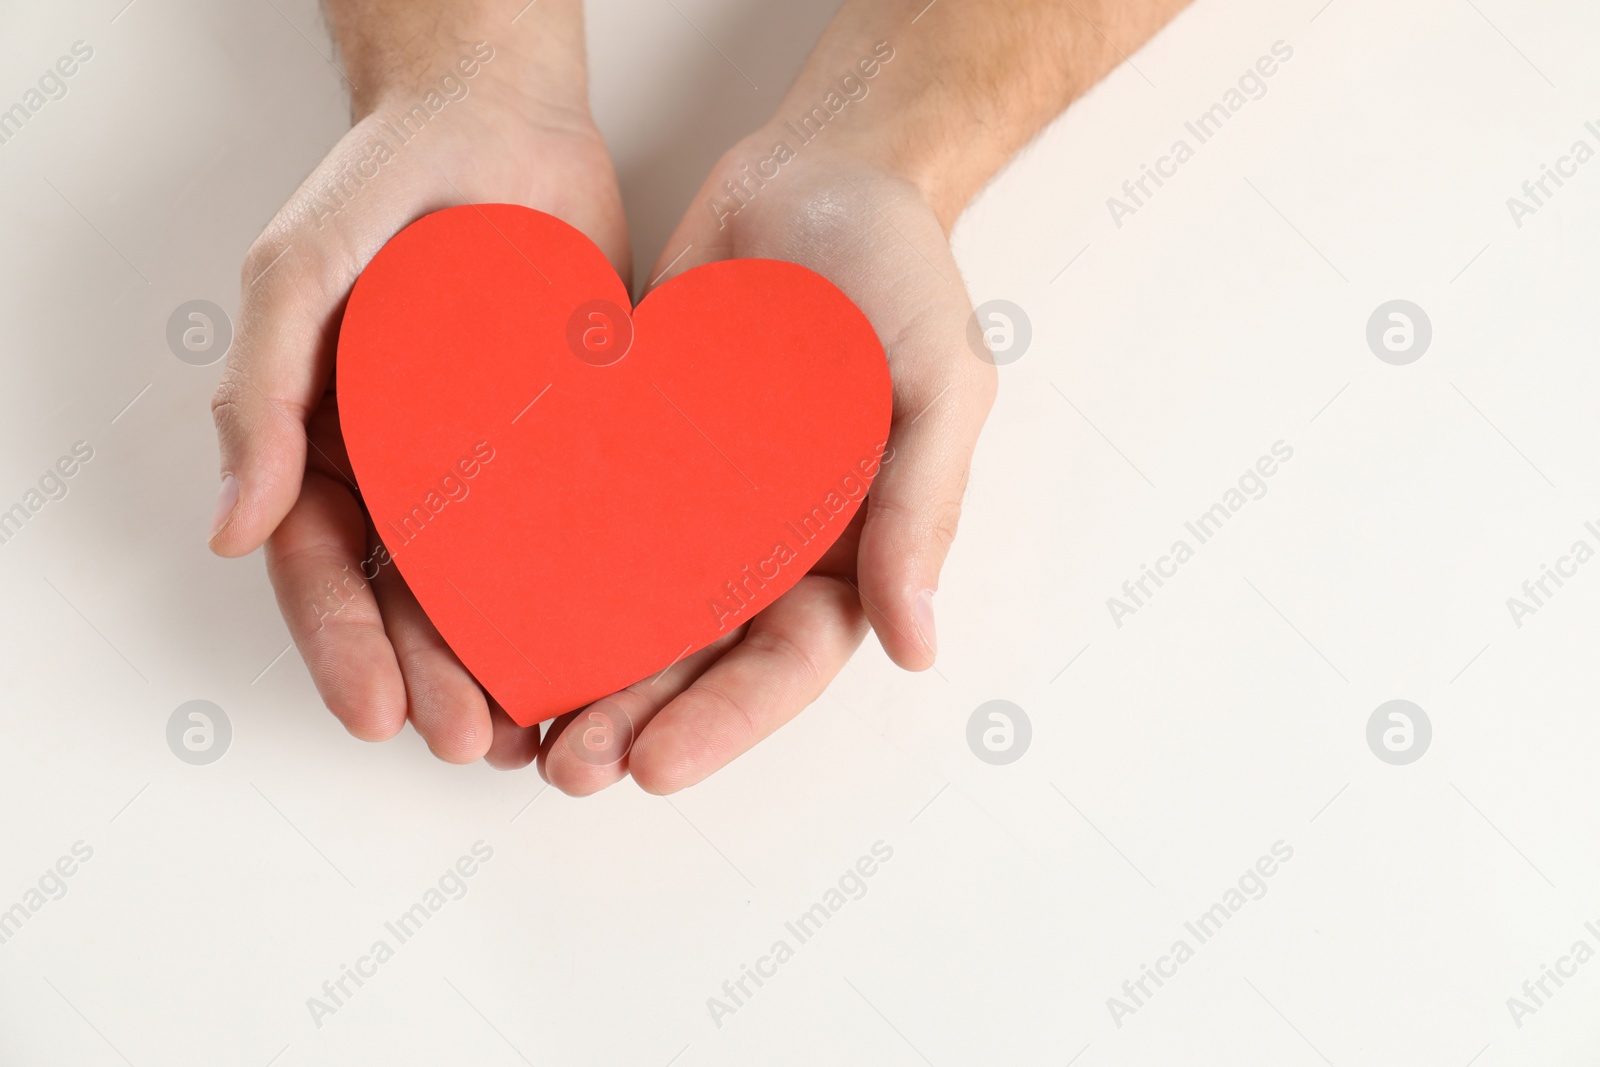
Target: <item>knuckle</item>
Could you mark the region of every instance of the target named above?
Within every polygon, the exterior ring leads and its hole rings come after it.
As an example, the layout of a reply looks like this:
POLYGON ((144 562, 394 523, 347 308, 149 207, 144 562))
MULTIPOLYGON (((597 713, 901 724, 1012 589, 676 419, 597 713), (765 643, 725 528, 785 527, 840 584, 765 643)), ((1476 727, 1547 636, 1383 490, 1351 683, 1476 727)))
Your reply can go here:
POLYGON ((456 707, 451 695, 441 683, 434 666, 430 649, 416 642, 406 642, 395 649, 397 663, 406 682, 408 697, 415 713, 430 721, 454 723, 456 707))
POLYGON ((710 714, 699 718, 692 731, 704 754, 713 759, 719 759, 729 746, 719 737, 703 728, 706 722, 723 722, 738 723, 746 736, 752 738, 760 736, 756 717, 748 703, 735 698, 719 682, 702 679, 694 688, 697 698, 705 703, 710 714))
POLYGON ((962 508, 958 501, 947 501, 935 505, 925 520, 924 530, 938 545, 942 551, 948 552, 957 535, 962 508))
POLYGON ((224 444, 245 444, 247 438, 259 434, 274 435, 280 431, 289 432, 289 447, 295 447, 295 439, 314 431, 303 429, 316 409, 297 397, 267 394, 251 380, 248 373, 231 360, 210 400, 210 409, 218 435, 224 444), (299 425, 302 429, 291 432, 290 425, 299 425))
POLYGON ((931 538, 946 553, 956 538, 962 511, 960 499, 964 491, 967 477, 964 473, 960 492, 953 498, 943 498, 911 504, 891 498, 880 499, 874 509, 876 513, 890 517, 901 523, 914 535, 920 538, 931 538))
POLYGON ((243 419, 242 413, 245 389, 230 363, 210 400, 210 408, 214 422, 219 432, 226 433, 238 429, 243 419))
POLYGON ((240 269, 241 309, 246 324, 252 319, 250 312, 282 305, 283 298, 317 307, 332 306, 353 282, 360 268, 340 234, 310 230, 296 218, 297 213, 292 206, 285 208, 247 250, 240 269))
POLYGON ((241 290, 248 296, 260 281, 287 265, 292 257, 297 243, 305 243, 298 235, 287 208, 276 216, 247 249, 240 270, 241 290))
POLYGON ((972 360, 968 365, 966 373, 969 379, 969 395, 985 414, 990 410, 998 394, 999 371, 997 366, 984 360, 972 360))
POLYGON ((270 267, 278 262, 293 246, 276 236, 270 237, 265 233, 253 242, 243 259, 240 269, 241 290, 248 292, 270 267))
POLYGON ((770 629, 753 630, 745 637, 745 644, 754 651, 775 659, 792 668, 802 677, 805 687, 813 687, 822 677, 822 672, 814 656, 804 647, 793 639, 770 629))
POLYGON ((334 658, 353 641, 383 634, 382 616, 368 584, 347 568, 318 565, 327 554, 323 549, 307 548, 291 553, 274 553, 269 560, 271 575, 280 587, 280 607, 292 633, 301 635, 306 658, 318 660, 334 658), (286 588, 281 576, 302 567, 316 569, 322 572, 320 580, 309 581, 295 589, 286 588))

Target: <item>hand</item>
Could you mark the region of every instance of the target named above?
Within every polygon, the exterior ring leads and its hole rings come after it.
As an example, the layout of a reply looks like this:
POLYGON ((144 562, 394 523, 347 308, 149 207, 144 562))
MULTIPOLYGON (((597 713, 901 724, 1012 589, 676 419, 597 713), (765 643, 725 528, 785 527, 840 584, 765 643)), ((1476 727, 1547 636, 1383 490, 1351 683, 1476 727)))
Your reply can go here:
POLYGON ((665 247, 650 282, 707 261, 747 257, 793 260, 831 280, 867 314, 885 347, 893 380, 893 416, 887 457, 856 520, 813 570, 749 624, 655 678, 554 721, 540 749, 540 771, 566 793, 588 794, 629 774, 648 792, 669 793, 697 783, 775 731, 818 697, 863 639, 869 622, 890 657, 909 670, 931 667, 937 650, 932 603, 943 561, 955 535, 973 447, 996 392, 996 369, 969 348, 967 331, 972 309, 939 219, 918 186, 875 161, 817 144, 797 147, 796 155, 758 189, 744 175, 792 133, 777 128, 750 136, 721 161, 665 247), (722 184, 728 179, 754 190, 742 208, 722 184), (611 745, 585 742, 591 732, 611 745))
POLYGON ((540 771, 567 793, 589 793, 629 773, 649 792, 667 793, 696 783, 775 731, 819 695, 872 625, 888 654, 904 668, 930 668, 937 648, 931 598, 956 528, 974 444, 996 392, 996 371, 968 345, 969 304, 946 235, 971 198, 1041 127, 1167 21, 1188 0, 944 0, 845 0, 765 130, 746 139, 718 164, 666 247, 650 279, 716 258, 761 257, 795 261, 829 278, 865 312, 885 346, 894 385, 890 451, 856 520, 815 569, 742 629, 662 674, 555 722, 540 748, 540 771))
POLYGON ((367 39, 344 41, 359 119, 267 227, 245 260, 238 334, 213 405, 222 451, 223 484, 210 544, 220 556, 242 556, 265 542, 268 571, 284 618, 324 701, 354 736, 375 741, 393 737, 409 719, 437 756, 453 763, 486 759, 500 767, 526 766, 537 750, 539 730, 519 728, 483 691, 433 627, 391 564, 375 566, 376 536, 361 504, 340 435, 334 388, 334 353, 342 306, 359 272, 390 236, 424 214, 460 203, 510 202, 561 217, 596 241, 626 282, 630 264, 622 209, 611 161, 588 112, 582 69, 581 8, 568 0, 549 0, 509 29, 510 14, 481 45, 469 27, 441 27, 438 13, 417 14, 437 43, 391 7, 384 25, 418 57, 367 39))

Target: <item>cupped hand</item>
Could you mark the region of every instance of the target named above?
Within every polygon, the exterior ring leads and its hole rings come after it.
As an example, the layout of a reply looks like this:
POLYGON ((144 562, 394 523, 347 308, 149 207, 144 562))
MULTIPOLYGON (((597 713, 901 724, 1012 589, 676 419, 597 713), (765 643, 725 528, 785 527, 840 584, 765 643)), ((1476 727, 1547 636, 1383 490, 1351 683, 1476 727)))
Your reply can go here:
POLYGON ((847 661, 871 625, 889 656, 904 669, 931 668, 937 649, 932 600, 959 518, 973 447, 995 396, 996 369, 970 347, 967 330, 972 309, 939 217, 917 185, 875 162, 818 144, 798 145, 788 130, 754 134, 728 153, 708 178, 652 270, 651 286, 705 261, 752 257, 794 261, 828 278, 862 309, 885 347, 893 381, 893 411, 888 453, 863 507, 845 534, 811 572, 745 627, 651 679, 555 721, 541 745, 539 770, 555 786, 575 795, 593 792, 629 774, 647 791, 666 794, 697 783, 764 739, 814 701, 847 661), (791 159, 778 163, 777 141, 786 141, 791 159))
POLYGON ((222 487, 209 544, 220 556, 242 556, 265 543, 268 571, 283 615, 324 701, 353 735, 370 741, 392 738, 409 720, 440 759, 525 766, 538 750, 539 730, 519 727, 488 697, 430 623, 379 545, 356 488, 341 437, 334 390, 336 338, 344 304, 358 273, 392 235, 428 212, 463 203, 516 203, 556 215, 590 236, 627 281, 630 267, 623 211, 611 161, 578 87, 536 94, 499 83, 492 62, 479 62, 472 78, 450 68, 462 61, 453 55, 443 62, 452 80, 415 76, 357 107, 365 113, 278 213, 246 256, 236 342, 212 404, 221 446, 222 487))

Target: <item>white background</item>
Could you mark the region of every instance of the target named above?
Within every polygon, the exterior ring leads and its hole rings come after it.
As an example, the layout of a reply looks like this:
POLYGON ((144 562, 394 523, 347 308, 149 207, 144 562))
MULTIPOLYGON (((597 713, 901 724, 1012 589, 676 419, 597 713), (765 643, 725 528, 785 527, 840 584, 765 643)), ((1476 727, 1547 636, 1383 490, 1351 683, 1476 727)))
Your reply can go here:
MULTIPOLYGON (((1505 201, 1600 119, 1600 13, 1569 0, 1201 0, 1029 148, 964 217, 955 244, 973 298, 1014 300, 1032 317, 1033 347, 1006 367, 940 597, 939 671, 904 675, 870 642, 815 707, 725 772, 668 802, 624 785, 582 802, 545 789, 536 775, 440 765, 411 732, 381 747, 351 740, 320 705, 278 615, 259 559, 215 560, 202 545, 218 479, 208 397, 222 368, 181 364, 163 340, 168 313, 193 297, 234 308, 246 246, 346 126, 342 87, 311 1, 98 0, 8 7, 0 50, 0 106, 8 106, 80 38, 95 57, 0 153, 0 508, 17 501, 80 438, 96 458, 0 552, 0 909, 11 906, 80 839, 94 855, 0 952, 0 1064, 1069 1064, 1579 1064, 1600 1049, 1600 962, 1588 965, 1518 1027, 1506 1003, 1600 919, 1594 658, 1600 563, 1588 565, 1518 629, 1505 603, 1598 520, 1595 329, 1599 160, 1517 228, 1505 201), (1136 215, 1114 226, 1105 202, 1280 39, 1294 59, 1136 215), (1138 613, 1115 626, 1105 602, 1280 439, 1294 459, 1138 613), (480 839, 495 853, 453 901, 319 1029, 306 1003, 480 839), (706 1005, 879 840, 894 854, 853 900, 719 1028, 706 1005), (1294 858, 1144 1006, 1117 1025, 1107 1005, 1279 840, 1294 858), (1391 298, 1415 300, 1432 318, 1433 346, 1409 367, 1379 362, 1364 341, 1368 315, 1391 298), (224 707, 235 735, 220 763, 188 767, 166 747, 168 715, 197 697, 224 707), (1425 708, 1435 737, 1419 763, 1390 767, 1366 746, 1367 718, 1394 697, 1425 708), (965 742, 971 711, 1001 697, 1026 709, 1034 737, 1018 762, 990 767, 965 742)), ((828 16, 827 4, 608 0, 590 5, 595 107, 620 164, 641 264, 648 264, 721 148, 767 113, 828 16)))

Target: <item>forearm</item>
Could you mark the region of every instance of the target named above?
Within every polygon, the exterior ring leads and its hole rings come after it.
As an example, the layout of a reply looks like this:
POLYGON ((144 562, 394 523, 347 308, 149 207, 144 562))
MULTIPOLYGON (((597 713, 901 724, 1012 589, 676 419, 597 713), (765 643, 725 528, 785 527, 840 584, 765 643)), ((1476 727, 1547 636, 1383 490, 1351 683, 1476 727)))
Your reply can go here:
POLYGON ((1040 129, 1136 49, 1185 6, 1188 0, 934 0, 846 0, 778 109, 775 122, 795 121, 835 93, 850 99, 848 120, 828 124, 832 144, 908 178, 922 190, 947 231, 973 196, 1040 129), (859 99, 842 80, 848 74, 862 87, 859 99))
POLYGON ((491 75, 483 81, 513 98, 542 109, 571 109, 587 115, 586 67, 582 0, 421 0, 325 0, 326 11, 344 70, 350 82, 352 112, 359 119, 390 99, 424 94, 448 74, 475 78, 480 70, 491 75))

